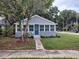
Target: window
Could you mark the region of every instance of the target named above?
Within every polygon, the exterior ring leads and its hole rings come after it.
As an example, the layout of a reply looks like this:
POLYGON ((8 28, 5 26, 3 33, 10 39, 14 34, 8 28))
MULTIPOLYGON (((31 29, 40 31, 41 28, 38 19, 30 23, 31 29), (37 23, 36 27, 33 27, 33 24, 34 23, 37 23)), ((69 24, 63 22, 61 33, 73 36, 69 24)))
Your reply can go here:
POLYGON ((54 31, 54 25, 50 25, 50 31, 54 31))
POLYGON ((44 25, 40 25, 40 31, 44 31, 44 25))
POLYGON ((29 31, 33 31, 33 25, 29 25, 29 31))
POLYGON ((49 25, 45 25, 45 31, 49 31, 49 25))

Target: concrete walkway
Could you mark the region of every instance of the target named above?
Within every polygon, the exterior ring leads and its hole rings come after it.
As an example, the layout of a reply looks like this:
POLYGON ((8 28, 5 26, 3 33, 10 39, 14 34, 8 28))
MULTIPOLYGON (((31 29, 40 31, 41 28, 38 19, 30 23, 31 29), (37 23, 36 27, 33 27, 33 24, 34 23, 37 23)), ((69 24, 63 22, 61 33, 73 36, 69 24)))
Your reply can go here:
POLYGON ((0 53, 0 59, 3 58, 8 58, 6 59, 11 58, 75 58, 79 59, 79 51, 73 50, 1 50, 0 53))
POLYGON ((59 32, 57 33, 66 34, 77 35, 79 35, 79 33, 69 32, 65 32, 61 31, 63 32, 59 32))
POLYGON ((36 49, 37 50, 45 50, 39 38, 35 38, 34 41, 35 39, 36 49))

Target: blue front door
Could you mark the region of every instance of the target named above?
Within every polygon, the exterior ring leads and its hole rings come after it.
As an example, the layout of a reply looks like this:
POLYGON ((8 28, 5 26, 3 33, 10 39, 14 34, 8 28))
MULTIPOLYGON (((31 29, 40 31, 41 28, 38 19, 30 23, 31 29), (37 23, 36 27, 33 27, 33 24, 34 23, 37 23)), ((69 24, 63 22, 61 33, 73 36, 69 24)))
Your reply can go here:
POLYGON ((39 35, 39 25, 37 23, 35 26, 35 35, 39 35))

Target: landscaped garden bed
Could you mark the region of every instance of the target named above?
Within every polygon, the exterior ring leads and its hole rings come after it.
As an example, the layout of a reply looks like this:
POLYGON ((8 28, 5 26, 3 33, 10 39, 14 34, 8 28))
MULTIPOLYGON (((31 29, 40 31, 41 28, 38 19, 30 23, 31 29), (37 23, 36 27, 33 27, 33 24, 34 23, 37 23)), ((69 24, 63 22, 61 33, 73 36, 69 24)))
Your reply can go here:
POLYGON ((27 40, 27 39, 23 42, 22 40, 18 40, 18 42, 15 38, 3 37, 1 38, 0 39, 0 50, 24 50, 35 49, 35 43, 33 39, 31 39, 27 40))
POLYGON ((68 50, 66 49, 70 50, 68 49, 79 50, 79 36, 78 35, 74 35, 64 34, 59 34, 60 36, 60 38, 56 37, 58 38, 42 38, 42 40, 41 40, 43 44, 46 49, 58 49, 56 50, 60 49, 60 50, 64 49, 68 50))

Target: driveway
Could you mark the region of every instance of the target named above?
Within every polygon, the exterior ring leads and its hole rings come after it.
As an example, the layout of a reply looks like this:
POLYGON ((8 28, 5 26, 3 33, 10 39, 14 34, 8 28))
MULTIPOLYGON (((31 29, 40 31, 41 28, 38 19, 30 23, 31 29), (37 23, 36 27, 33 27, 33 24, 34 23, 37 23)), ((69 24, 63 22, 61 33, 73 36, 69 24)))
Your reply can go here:
POLYGON ((79 35, 79 33, 69 32, 65 32, 61 31, 63 32, 59 32, 57 33, 66 34, 77 35, 79 35))

